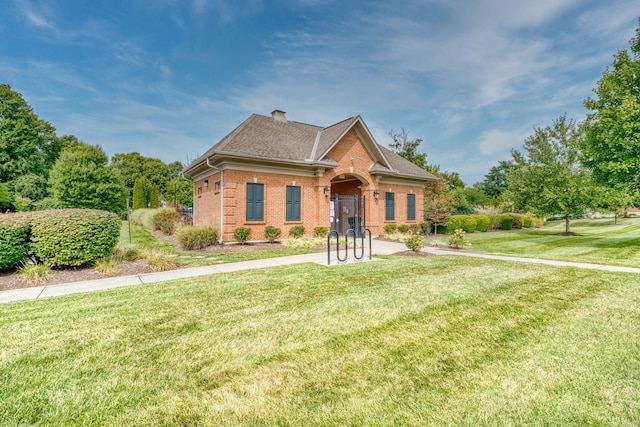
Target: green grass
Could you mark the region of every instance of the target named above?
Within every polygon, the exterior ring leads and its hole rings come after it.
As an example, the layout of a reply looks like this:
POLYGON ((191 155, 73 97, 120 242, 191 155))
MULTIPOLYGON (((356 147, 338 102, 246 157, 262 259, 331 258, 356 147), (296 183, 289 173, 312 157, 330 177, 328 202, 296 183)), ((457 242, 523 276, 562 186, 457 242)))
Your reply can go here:
POLYGON ((556 234, 564 232, 564 221, 554 221, 542 228, 467 234, 467 238, 472 244, 471 250, 485 253, 581 262, 614 265, 640 267, 640 218, 620 219, 620 225, 614 225, 613 219, 600 219, 578 220, 572 221, 571 230, 581 236, 560 236, 556 234))
POLYGON ((330 267, 311 264, 242 272, 95 293, 2 305, 0 314, 0 424, 5 425, 443 425, 634 425, 640 424, 640 277, 635 275, 443 256, 424 258, 390 257, 379 261, 330 267))
POLYGON ((220 253, 210 253, 194 251, 180 251, 170 244, 158 238, 142 226, 131 224, 131 244, 129 244, 129 226, 124 220, 121 230, 119 245, 123 248, 133 247, 143 251, 163 252, 172 256, 172 261, 183 267, 193 267, 226 263, 295 255, 314 252, 313 250, 301 248, 288 248, 274 243, 273 249, 220 253))

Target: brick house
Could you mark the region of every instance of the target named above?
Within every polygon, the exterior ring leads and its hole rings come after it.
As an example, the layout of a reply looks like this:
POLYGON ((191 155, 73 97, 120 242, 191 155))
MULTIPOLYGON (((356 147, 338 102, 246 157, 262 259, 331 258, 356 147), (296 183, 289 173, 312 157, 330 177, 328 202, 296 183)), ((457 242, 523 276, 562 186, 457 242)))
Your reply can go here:
POLYGON ((284 112, 276 110, 269 116, 253 114, 182 172, 194 180, 194 225, 215 225, 221 232, 222 241, 233 241, 233 231, 239 227, 251 227, 253 240, 263 240, 265 227, 271 225, 281 229, 283 238, 287 236, 291 226, 304 225, 306 235, 312 235, 315 227, 323 226, 345 231, 348 226, 360 225, 369 228, 373 235, 384 234, 383 228, 386 223, 407 224, 420 224, 423 220, 423 185, 437 178, 377 143, 360 116, 353 117, 327 127, 288 121, 284 112), (346 199, 355 203, 342 203, 346 199))

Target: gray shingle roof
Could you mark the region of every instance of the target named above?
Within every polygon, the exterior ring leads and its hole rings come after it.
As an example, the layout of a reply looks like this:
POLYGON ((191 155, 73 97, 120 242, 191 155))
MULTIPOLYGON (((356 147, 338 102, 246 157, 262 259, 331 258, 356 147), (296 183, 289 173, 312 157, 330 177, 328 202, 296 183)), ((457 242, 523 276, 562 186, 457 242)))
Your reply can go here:
POLYGON ((217 156, 227 156, 251 158, 259 158, 273 161, 311 164, 323 164, 327 166, 338 166, 326 156, 328 152, 346 132, 355 126, 360 126, 378 152, 374 154, 378 161, 371 166, 370 171, 387 174, 429 180, 437 178, 374 141, 362 119, 358 116, 350 118, 325 128, 318 126, 291 121, 279 121, 270 116, 253 114, 246 120, 185 169, 184 173, 188 175, 193 172, 208 159, 217 156))

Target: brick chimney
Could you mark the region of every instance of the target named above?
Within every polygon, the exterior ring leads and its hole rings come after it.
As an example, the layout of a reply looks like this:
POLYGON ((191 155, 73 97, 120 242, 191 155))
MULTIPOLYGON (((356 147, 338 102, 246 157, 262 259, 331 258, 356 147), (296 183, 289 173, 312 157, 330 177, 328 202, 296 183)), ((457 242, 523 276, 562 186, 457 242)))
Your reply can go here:
POLYGON ((273 110, 271 114, 273 119, 277 121, 283 122, 287 122, 286 113, 286 112, 279 110, 273 110))

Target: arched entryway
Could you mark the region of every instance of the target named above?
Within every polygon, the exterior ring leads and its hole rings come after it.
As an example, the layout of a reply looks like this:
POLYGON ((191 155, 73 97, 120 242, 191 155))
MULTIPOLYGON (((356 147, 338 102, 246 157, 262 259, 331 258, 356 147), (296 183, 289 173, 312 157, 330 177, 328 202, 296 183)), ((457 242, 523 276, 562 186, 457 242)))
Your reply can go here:
POLYGON ((343 234, 350 229, 354 229, 358 235, 362 229, 366 227, 366 207, 362 189, 367 183, 364 179, 352 174, 342 174, 331 180, 331 229, 343 234))

